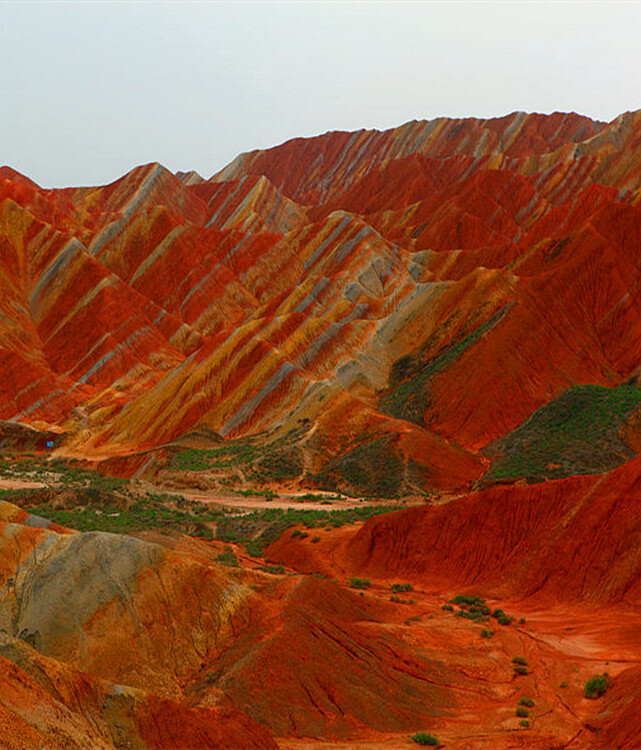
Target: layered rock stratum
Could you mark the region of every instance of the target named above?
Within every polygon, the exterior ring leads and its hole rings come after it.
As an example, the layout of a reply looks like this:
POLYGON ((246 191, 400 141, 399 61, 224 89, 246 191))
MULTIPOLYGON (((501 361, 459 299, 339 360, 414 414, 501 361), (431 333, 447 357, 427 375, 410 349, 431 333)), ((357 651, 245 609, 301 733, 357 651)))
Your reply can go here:
POLYGON ((0 748, 125 749, 409 747, 414 731, 432 730, 448 748, 639 748, 641 461, 641 112, 628 112, 607 124, 574 114, 515 114, 495 119, 438 119, 380 132, 331 133, 241 155, 211 179, 146 164, 107 186, 47 190, 9 167, 0 168, 0 459, 0 709, 0 748), (241 507, 237 540, 224 517, 183 513, 186 503, 223 501, 255 484, 263 503, 307 501, 322 514, 332 501, 347 514, 373 496, 416 505, 356 524, 332 524, 329 515, 317 531, 249 513, 251 505, 241 507), (183 494, 145 504, 97 485, 71 486, 77 466, 138 482, 148 499, 157 488, 183 494), (584 698, 584 681, 605 671, 612 682, 603 698, 584 698), (132 508, 149 523, 109 533, 132 508), (524 695, 533 701, 525 727, 514 711, 524 695), (457 595, 481 598, 482 606, 455 600, 457 595), (469 611, 471 606, 489 607, 501 616, 469 611))

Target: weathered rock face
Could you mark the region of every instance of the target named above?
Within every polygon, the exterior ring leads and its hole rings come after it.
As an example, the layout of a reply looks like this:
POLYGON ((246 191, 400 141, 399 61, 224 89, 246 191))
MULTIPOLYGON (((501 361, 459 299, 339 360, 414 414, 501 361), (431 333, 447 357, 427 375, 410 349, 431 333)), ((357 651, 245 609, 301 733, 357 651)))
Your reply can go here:
POLYGON ((226 577, 216 563, 207 563, 207 549, 196 559, 132 537, 101 533, 75 534, 6 503, 0 504, 0 663, 2 667, 1 720, 14 747, 151 748, 276 748, 271 732, 241 711, 219 704, 220 695, 212 696, 200 706, 185 697, 191 685, 203 681, 206 668, 246 630, 250 611, 260 612, 260 604, 248 602, 254 595, 247 585, 226 577))
POLYGON ((535 598, 552 604, 562 601, 586 602, 595 605, 630 605, 638 607, 641 603, 641 562, 638 554, 641 526, 639 491, 641 484, 641 460, 637 458, 604 475, 575 477, 528 486, 494 488, 460 498, 438 507, 417 507, 371 520, 354 537, 349 546, 349 559, 354 570, 367 574, 386 574, 429 581, 435 589, 465 586, 511 598, 535 598))
POLYGON ((639 202, 641 115, 628 112, 607 125, 575 115, 514 115, 494 120, 441 120, 413 123, 385 132, 332 133, 241 156, 210 180, 169 172, 157 164, 137 168, 110 186, 46 191, 7 167, 0 174, 0 418, 66 430, 67 450, 102 458, 156 446, 197 428, 232 437, 276 429, 286 432, 304 419, 315 430, 306 470, 336 486, 364 492, 341 461, 354 448, 372 452, 371 443, 386 434, 388 462, 403 487, 450 489, 469 486, 488 468, 477 452, 520 425, 533 412, 575 384, 618 385, 638 376, 640 327, 639 271, 641 211, 639 202))

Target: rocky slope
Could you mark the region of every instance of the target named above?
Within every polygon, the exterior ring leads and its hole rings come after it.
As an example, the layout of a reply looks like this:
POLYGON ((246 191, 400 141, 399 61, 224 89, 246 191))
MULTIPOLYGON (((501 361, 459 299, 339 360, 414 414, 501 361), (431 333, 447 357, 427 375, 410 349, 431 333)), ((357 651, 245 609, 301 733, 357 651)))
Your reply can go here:
POLYGON ((534 412, 575 385, 586 383, 609 387, 636 380, 638 371, 640 226, 638 142, 641 135, 640 114, 628 112, 607 125, 575 115, 515 115, 493 120, 441 120, 413 123, 385 132, 332 133, 241 156, 208 181, 193 174, 173 175, 158 164, 139 167, 107 187, 45 190, 6 167, 0 175, 0 272, 2 319, 0 330, 0 418, 61 430, 66 452, 102 459, 153 448, 202 429, 225 438, 264 433, 282 435, 302 424, 309 425, 300 477, 358 493, 373 490, 349 469, 354 449, 390 466, 398 491, 469 487, 488 470, 485 447, 515 429, 534 412))
POLYGON ((146 164, 108 186, 48 190, 5 166, 0 175, 0 748, 203 750, 207 748, 405 748, 415 731, 431 731, 449 748, 638 748, 641 576, 639 557, 641 453, 641 113, 634 111, 606 124, 573 114, 414 122, 386 132, 331 133, 240 156, 211 180, 146 164), (599 700, 584 697, 585 680, 607 671, 611 686, 599 700), (382 515, 362 495, 416 505, 382 515), (133 483, 83 472, 90 466, 133 483))

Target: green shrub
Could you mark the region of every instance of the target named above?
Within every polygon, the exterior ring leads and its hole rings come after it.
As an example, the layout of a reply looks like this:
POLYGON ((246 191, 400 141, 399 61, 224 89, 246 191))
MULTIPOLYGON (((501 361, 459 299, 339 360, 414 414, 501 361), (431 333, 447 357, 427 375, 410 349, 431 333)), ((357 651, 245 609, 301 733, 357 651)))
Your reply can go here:
POLYGON ((408 592, 413 590, 413 586, 408 583, 396 583, 391 586, 391 590, 395 593, 399 593, 408 592))
POLYGON ((516 656, 512 658, 512 663, 515 664, 525 666, 527 665, 527 662, 524 657, 516 656))
POLYGON ((559 686, 559 687, 563 689, 568 687, 567 683, 568 682, 562 681, 559 686))
POLYGON ((531 708, 535 706, 535 702, 531 699, 526 697, 522 697, 519 702, 519 705, 525 706, 529 708, 531 708))
POLYGON ((513 670, 515 675, 526 675, 528 674, 527 669, 525 666, 517 665, 519 666, 514 666, 513 670))
POLYGON ((370 584, 370 580, 365 578, 361 579, 362 578, 352 577, 350 581, 350 587, 358 589, 365 589, 369 588, 370 584))
POLYGON ((423 746, 438 746, 439 744, 438 738, 430 733, 422 732, 418 732, 413 735, 411 739, 416 743, 423 746))
POLYGON ((609 689, 611 682, 608 673, 604 673, 601 675, 595 675, 587 681, 584 686, 584 695, 586 698, 593 699, 602 696, 609 689))
POLYGON ((484 629, 481 630, 481 634, 480 634, 482 638, 489 639, 493 637, 494 635, 494 630, 488 630, 484 628, 484 629))
POLYGON ((465 595, 458 595, 452 599, 450 603, 460 606, 474 606, 485 607, 485 601, 481 598, 477 596, 465 595))
POLYGON ((460 618, 471 620, 475 622, 484 622, 490 619, 478 612, 473 612, 460 609, 455 613, 455 617, 460 618))
POLYGON ((519 725, 525 728, 529 728, 530 726, 530 722, 526 719, 522 719, 519 721, 519 725))
POLYGON ((450 604, 446 604, 448 603, 444 604, 443 604, 441 609, 445 611, 452 612, 454 611, 454 607, 450 604))
POLYGON ((500 625, 503 626, 508 626, 511 624, 512 620, 507 616, 499 616, 497 620, 500 625))
POLYGON ((515 713, 517 717, 526 717, 530 716, 528 711, 525 707, 519 706, 518 706, 515 713))
POLYGON ((321 537, 317 535, 313 537, 310 539, 311 543, 316 543, 320 542, 321 538, 321 537))

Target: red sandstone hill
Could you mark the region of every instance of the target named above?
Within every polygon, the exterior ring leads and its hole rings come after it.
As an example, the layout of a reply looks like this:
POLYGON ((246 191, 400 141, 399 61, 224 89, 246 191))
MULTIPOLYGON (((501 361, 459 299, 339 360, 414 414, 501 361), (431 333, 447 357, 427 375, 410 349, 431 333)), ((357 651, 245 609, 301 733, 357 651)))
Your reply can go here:
MULTIPOLYGON (((267 571, 240 547, 173 534, 76 532, 7 503, 0 503, 0 748, 230 748, 407 747, 415 730, 431 730, 447 748, 638 748, 639 744, 641 443, 641 114, 634 111, 605 124, 573 114, 414 122, 386 132, 331 133, 240 156, 211 180, 146 164, 107 186, 49 191, 8 167, 0 167, 0 442, 3 452, 85 458, 113 473, 206 487, 216 470, 223 488, 229 464, 245 480, 327 487, 356 495, 429 494, 433 502, 376 517, 361 525, 287 530, 266 549, 267 571), (175 446, 216 448, 205 472, 172 464, 175 446), (509 616, 479 621, 450 600, 458 595, 479 596, 509 616), (584 697, 584 681, 606 671, 613 682, 603 699, 584 697), (528 699, 528 727, 519 722, 515 708, 528 699)), ((9 479, 11 501, 23 499, 9 479)))
POLYGON ((227 437, 286 433, 302 424, 309 425, 302 479, 363 494, 377 491, 348 469, 364 453, 390 468, 395 492, 469 487, 487 471, 489 457, 478 452, 515 429, 536 411, 578 384, 616 386, 636 380, 639 368, 640 161, 641 115, 628 112, 607 125, 574 114, 532 115, 517 113, 493 120, 441 120, 411 123, 387 132, 332 133, 242 155, 212 179, 172 174, 158 164, 139 167, 107 187, 46 190, 6 166, 0 173, 0 418, 64 431, 65 451, 98 459, 151 449, 199 429, 227 437))
POLYGON ((209 181, 148 164, 103 187, 47 191, 9 168, 0 169, 0 429, 4 448, 41 452, 53 441, 55 454, 87 457, 120 474, 164 472, 162 447, 173 441, 244 439, 266 451, 275 476, 369 495, 483 489, 453 499, 374 518, 362 526, 320 530, 312 539, 287 531, 266 550, 269 560, 287 565, 285 573, 261 573, 238 547, 241 569, 220 567, 221 544, 171 537, 76 533, 7 504, 0 508, 0 729, 8 747, 164 748, 313 747, 317 741, 406 747, 414 730, 433 730, 448 747, 639 747, 639 499, 641 295, 640 115, 631 112, 606 125, 575 115, 515 115, 493 120, 437 120, 384 132, 333 133, 242 156, 209 181), (460 593, 480 595, 515 618, 510 625, 486 624, 493 637, 481 637, 481 626, 442 607, 460 593), (599 702, 582 697, 584 680, 608 670, 613 686, 599 702), (525 732, 514 709, 525 695, 534 701, 525 732), (390 601, 392 583, 411 582, 414 591, 390 601), (366 591, 349 587, 352 575, 372 581, 366 591), (526 675, 514 673, 513 657, 527 661, 526 675))

